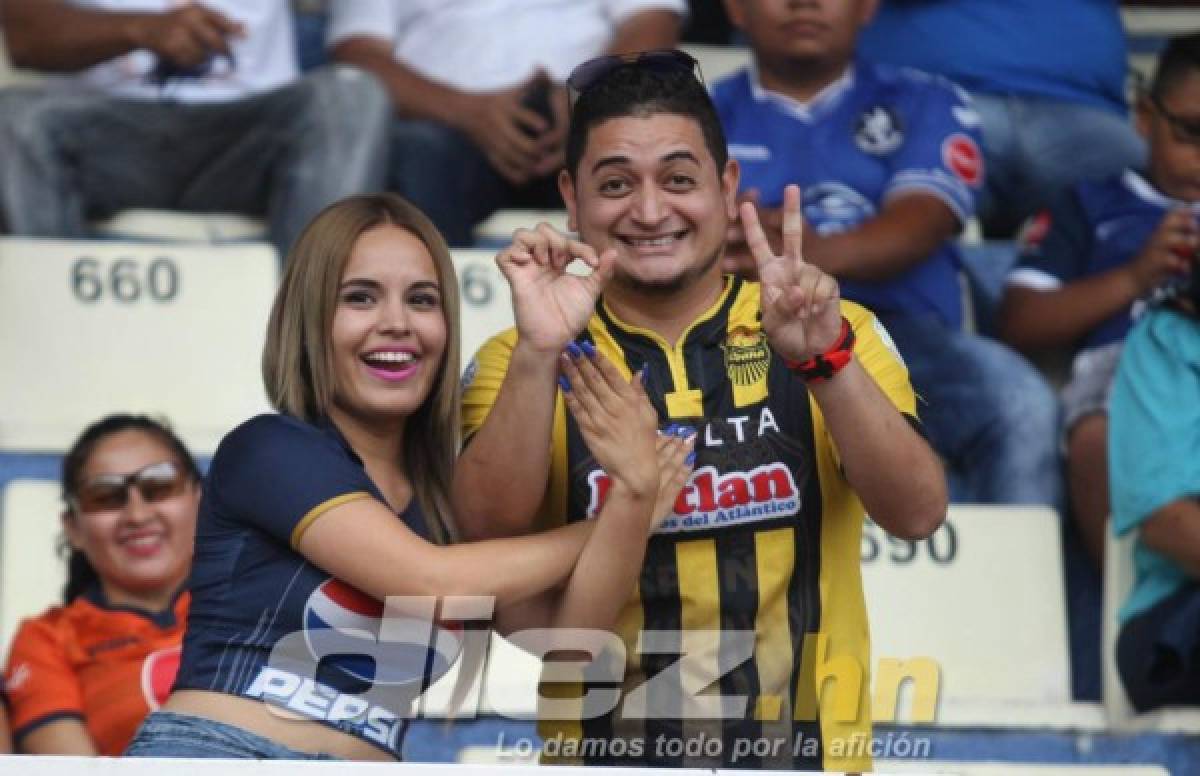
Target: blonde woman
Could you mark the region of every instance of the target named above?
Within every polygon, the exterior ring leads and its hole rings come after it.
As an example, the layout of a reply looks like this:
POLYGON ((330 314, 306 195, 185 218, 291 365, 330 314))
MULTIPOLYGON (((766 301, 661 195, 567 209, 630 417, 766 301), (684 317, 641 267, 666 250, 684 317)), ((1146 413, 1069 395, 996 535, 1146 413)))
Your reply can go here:
MULTIPOLYGON (((140 756, 399 759, 410 698, 402 688, 426 684, 447 667, 453 648, 430 650, 376 635, 386 596, 492 595, 499 611, 530 625, 610 628, 637 577, 649 535, 686 480, 691 441, 656 436, 656 420, 638 381, 626 382, 612 365, 586 353, 562 358, 569 408, 580 421, 590 448, 613 481, 597 519, 536 536, 458 544, 447 495, 458 442, 458 288, 446 244, 423 214, 395 195, 349 198, 325 210, 305 231, 292 253, 272 312, 263 363, 266 389, 279 414, 255 417, 225 437, 215 455, 202 499, 191 588, 193 600, 178 679, 163 712, 150 716, 127 753, 140 756)), ((444 645, 450 625, 434 634, 434 646, 444 645)))

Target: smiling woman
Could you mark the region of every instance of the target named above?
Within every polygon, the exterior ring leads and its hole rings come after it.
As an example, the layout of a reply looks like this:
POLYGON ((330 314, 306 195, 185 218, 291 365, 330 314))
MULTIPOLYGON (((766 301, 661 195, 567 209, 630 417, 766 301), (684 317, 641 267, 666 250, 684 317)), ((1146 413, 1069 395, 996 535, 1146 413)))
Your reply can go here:
POLYGON ((175 435, 159 422, 140 416, 112 415, 87 428, 63 459, 64 534, 70 551, 64 604, 23 623, 14 639, 5 678, 14 734, 19 751, 32 754, 120 754, 144 717, 165 699, 175 675, 189 598, 181 590, 190 566, 199 494, 199 473, 191 456, 175 435))
POLYGON ((133 756, 399 759, 412 700, 458 658, 463 628, 434 607, 442 596, 490 596, 503 626, 610 628, 636 581, 650 532, 666 514, 688 475, 691 440, 656 435, 656 418, 637 378, 630 382, 601 357, 577 349, 561 363, 563 382, 572 387, 566 406, 580 421, 583 437, 613 483, 595 519, 535 536, 459 544, 447 496, 459 441, 457 283, 446 244, 424 215, 396 195, 353 197, 329 207, 306 229, 293 251, 272 311, 262 365, 266 389, 278 413, 251 419, 225 437, 213 458, 198 522, 191 606, 178 679, 163 710, 150 716, 126 753, 133 756))

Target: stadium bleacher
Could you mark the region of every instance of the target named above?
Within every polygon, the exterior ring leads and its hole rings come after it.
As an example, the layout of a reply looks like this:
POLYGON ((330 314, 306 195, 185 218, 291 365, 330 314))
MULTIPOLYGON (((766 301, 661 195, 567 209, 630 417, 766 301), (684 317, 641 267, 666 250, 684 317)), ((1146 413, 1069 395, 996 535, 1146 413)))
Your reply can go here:
POLYGON ((11 333, 0 339, 0 356, 10 377, 0 382, 0 449, 11 451, 63 451, 86 424, 116 409, 166 416, 194 451, 207 454, 233 425, 267 408, 259 368, 267 315, 279 273, 274 249, 263 243, 211 245, 0 238, 0 330, 11 333))
POLYGON ((1110 534, 1106 540, 1104 578, 1103 648, 1103 668, 1104 704, 1109 728, 1116 732, 1131 733, 1151 730, 1200 736, 1200 708, 1166 708, 1140 714, 1132 708, 1118 673, 1116 661, 1116 644, 1119 631, 1118 612, 1132 591, 1134 579, 1133 551, 1136 537, 1132 533, 1118 539, 1110 534))
MULTIPOLYGON (((0 352, 6 374, 0 385, 0 655, 19 619, 57 600, 64 573, 53 552, 59 531, 58 487, 53 482, 26 478, 31 467, 44 473, 83 425, 117 408, 166 415, 194 451, 207 454, 236 422, 266 408, 258 368, 266 312, 278 278, 278 256, 263 242, 263 223, 243 216, 129 211, 94 227, 103 241, 75 242, 0 238, 0 352)), ((880 728, 928 736, 935 742, 933 762, 884 759, 879 770, 898 773, 1055 774, 1150 776, 1200 772, 1200 711, 1171 709, 1146 715, 1132 714, 1114 668, 1115 613, 1131 582, 1130 542, 1110 540, 1106 569, 1104 704, 1071 701, 1058 517, 1051 510, 954 505, 946 528, 935 539, 917 544, 894 541, 868 525, 863 568, 873 635, 873 672, 883 659, 933 658, 939 668, 940 703, 933 723, 912 719, 913 687, 900 691, 899 720, 880 728)), ((478 249, 454 252, 463 298, 463 364, 487 337, 512 323, 508 289, 492 258, 516 228, 546 221, 565 229, 563 211, 501 211, 478 229, 478 249)), ((536 660, 497 638, 481 686, 483 714, 506 719, 501 729, 530 735, 538 666, 536 660)), ((1122 15, 1131 38, 1131 67, 1147 74, 1157 41, 1176 30, 1200 27, 1200 12, 1194 9, 1125 8, 1122 15)), ((0 757, 0 774, 161 774, 164 766, 154 762, 0 757)), ((478 761, 477 765, 338 766, 345 770, 470 775, 495 773, 495 746, 463 747, 473 722, 462 721, 463 736, 449 738, 433 759, 478 761)), ((264 774, 325 771, 318 763, 178 763, 169 773, 264 774)), ((750 60, 746 48, 688 45, 710 84, 750 60)), ((9 67, 0 34, 0 87, 36 81, 37 76, 9 67)), ((432 689, 425 707, 445 711, 455 671, 432 689)), ((419 724, 410 736, 447 727, 438 720, 419 724)))

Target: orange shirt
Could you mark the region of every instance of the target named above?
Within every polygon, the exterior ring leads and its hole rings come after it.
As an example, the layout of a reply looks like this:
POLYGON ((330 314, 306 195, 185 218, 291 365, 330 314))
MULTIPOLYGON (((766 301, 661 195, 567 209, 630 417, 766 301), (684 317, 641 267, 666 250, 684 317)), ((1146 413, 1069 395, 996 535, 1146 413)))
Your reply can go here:
POLYGON ((101 755, 121 755, 147 714, 161 705, 171 688, 177 671, 189 600, 188 593, 178 596, 172 611, 154 615, 126 608, 107 606, 99 596, 81 595, 65 607, 53 607, 38 617, 23 621, 14 639, 5 676, 14 742, 41 725, 64 717, 82 720, 101 755))

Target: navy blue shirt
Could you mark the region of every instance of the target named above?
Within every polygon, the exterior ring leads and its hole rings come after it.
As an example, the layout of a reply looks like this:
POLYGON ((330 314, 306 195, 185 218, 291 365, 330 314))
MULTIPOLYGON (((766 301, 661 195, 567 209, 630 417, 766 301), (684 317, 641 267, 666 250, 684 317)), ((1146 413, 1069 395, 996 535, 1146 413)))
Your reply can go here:
MULTIPOLYGON (((943 201, 962 224, 971 218, 984 173, 977 116, 963 93, 943 78, 861 62, 806 104, 761 88, 752 70, 745 70, 715 84, 712 96, 726 133, 730 156, 740 161, 742 189, 759 189, 764 207, 781 207, 785 185, 799 183, 803 198, 803 214, 810 227, 823 235, 851 230, 879 215, 888 199, 909 192, 927 193, 943 201)), ((883 282, 841 282, 842 295, 875 311, 938 319, 951 329, 962 327, 961 296, 958 277, 959 257, 952 241, 946 241, 925 260, 883 282)))
MULTIPOLYGON (((264 700, 325 723, 363 739, 398 757, 412 702, 421 689, 453 663, 459 640, 421 620, 389 621, 389 636, 379 639, 383 604, 310 564, 295 548, 304 530, 330 508, 363 497, 386 503, 359 459, 332 424, 312 425, 284 415, 259 415, 225 436, 212 460, 199 511, 191 585, 192 602, 175 689, 199 689, 264 700)), ((429 538, 425 521, 414 501, 398 518, 422 538, 429 538)))
MULTIPOLYGON (((1021 233, 1019 262, 1009 276, 1007 284, 1042 291, 1054 291, 1069 283, 1110 271, 1133 260, 1170 210, 1188 205, 1166 197, 1135 171, 1126 171, 1123 175, 1074 185, 1049 208, 1034 217, 1021 233)), ((1078 345, 1084 349, 1101 346, 1124 339, 1132 324, 1135 305, 1131 305, 1089 331, 1078 345)))

